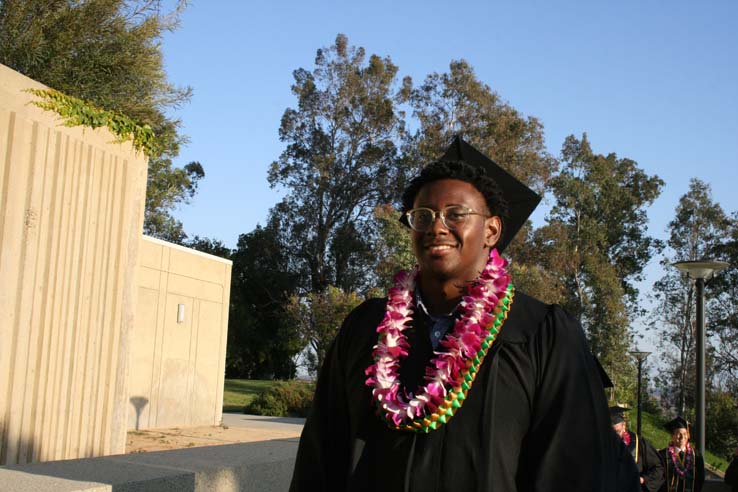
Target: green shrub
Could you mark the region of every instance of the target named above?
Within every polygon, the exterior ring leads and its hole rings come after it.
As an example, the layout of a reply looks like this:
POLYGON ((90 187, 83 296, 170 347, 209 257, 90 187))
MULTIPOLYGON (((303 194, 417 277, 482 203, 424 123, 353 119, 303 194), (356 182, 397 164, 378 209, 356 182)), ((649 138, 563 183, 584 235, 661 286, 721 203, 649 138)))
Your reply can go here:
POLYGON ((298 417, 306 417, 311 406, 315 387, 313 383, 297 381, 287 381, 285 382, 277 382, 271 387, 252 400, 244 409, 245 413, 260 415, 298 417))
POLYGON ((245 406, 249 404, 264 391, 273 386, 274 380, 257 380, 235 379, 225 379, 223 398, 223 412, 232 413, 236 413, 243 412, 245 406))

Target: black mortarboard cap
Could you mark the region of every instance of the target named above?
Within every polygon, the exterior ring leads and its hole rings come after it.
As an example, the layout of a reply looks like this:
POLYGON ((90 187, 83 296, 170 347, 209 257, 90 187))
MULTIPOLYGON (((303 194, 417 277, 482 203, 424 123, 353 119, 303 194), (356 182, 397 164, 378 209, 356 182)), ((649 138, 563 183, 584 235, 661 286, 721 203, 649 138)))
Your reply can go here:
POLYGON ((622 404, 616 404, 616 405, 609 407, 611 422, 612 426, 625 421, 624 412, 631 410, 622 404))
POLYGON ((689 424, 682 416, 678 416, 673 419, 665 424, 664 423, 664 428, 671 433, 678 429, 683 428, 689 430, 689 424))
POLYGON ((532 190, 489 158, 458 136, 456 136, 440 160, 459 160, 483 169, 489 177, 493 179, 499 186, 508 205, 508 216, 504 222, 503 235, 495 248, 500 252, 506 247, 522 227, 540 202, 541 197, 532 190))

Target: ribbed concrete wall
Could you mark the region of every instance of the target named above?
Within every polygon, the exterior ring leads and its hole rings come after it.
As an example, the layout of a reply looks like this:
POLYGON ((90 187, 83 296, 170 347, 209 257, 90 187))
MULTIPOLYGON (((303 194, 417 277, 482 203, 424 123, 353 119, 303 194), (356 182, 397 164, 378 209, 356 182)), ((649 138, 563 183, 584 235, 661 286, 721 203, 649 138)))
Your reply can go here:
POLYGON ((108 131, 61 127, 55 116, 28 103, 33 97, 22 90, 42 86, 0 64, 0 465, 103 455, 124 452, 127 410, 127 371, 129 336, 135 309, 135 268, 142 227, 147 165, 146 159, 128 144, 113 144, 114 137, 108 131))
POLYGON ((129 376, 128 429, 164 428, 219 424, 222 416, 223 391, 231 270, 232 262, 227 260, 152 238, 144 236, 140 249, 137 280, 138 284, 137 314, 132 336, 129 376))

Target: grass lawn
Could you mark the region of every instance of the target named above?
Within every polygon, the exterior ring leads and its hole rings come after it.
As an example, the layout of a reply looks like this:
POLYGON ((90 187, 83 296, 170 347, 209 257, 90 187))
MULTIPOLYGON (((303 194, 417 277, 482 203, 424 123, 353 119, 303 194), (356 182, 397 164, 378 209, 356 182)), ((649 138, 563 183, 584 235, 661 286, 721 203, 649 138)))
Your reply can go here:
POLYGON ((223 406, 223 412, 238 413, 243 413, 245 407, 254 398, 275 383, 271 380, 256 380, 234 379, 226 379, 224 387, 223 406))

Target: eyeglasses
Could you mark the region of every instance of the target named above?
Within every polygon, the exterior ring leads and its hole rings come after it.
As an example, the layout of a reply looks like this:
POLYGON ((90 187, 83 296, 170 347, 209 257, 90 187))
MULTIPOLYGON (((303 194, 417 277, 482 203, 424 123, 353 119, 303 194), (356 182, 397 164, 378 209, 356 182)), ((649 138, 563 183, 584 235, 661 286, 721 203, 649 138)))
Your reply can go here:
POLYGON ((444 227, 451 231, 463 226, 469 215, 479 215, 488 218, 489 216, 475 211, 469 207, 458 205, 450 205, 438 211, 424 207, 412 209, 405 213, 408 223, 412 229, 418 232, 425 232, 431 228, 437 217, 440 217, 444 227))

